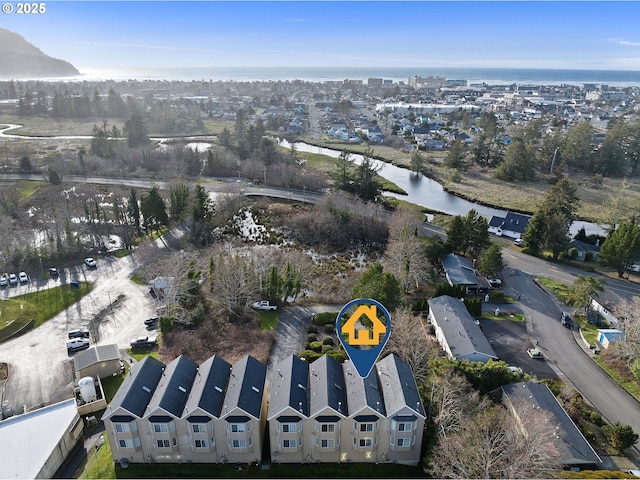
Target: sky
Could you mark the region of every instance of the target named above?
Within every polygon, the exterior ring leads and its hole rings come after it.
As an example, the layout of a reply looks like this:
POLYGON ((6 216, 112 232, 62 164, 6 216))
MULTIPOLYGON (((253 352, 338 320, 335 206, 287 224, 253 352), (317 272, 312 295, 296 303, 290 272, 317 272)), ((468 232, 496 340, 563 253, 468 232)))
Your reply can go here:
POLYGON ((25 15, 13 13, 0 15, 0 26, 17 33, 49 55, 69 61, 79 69, 167 67, 471 67, 624 70, 640 71, 640 3, 631 1, 617 2, 574 1, 567 2, 541 1, 528 2, 396 1, 319 2, 305 1, 272 2, 226 1, 54 1, 45 2, 46 13, 25 15))

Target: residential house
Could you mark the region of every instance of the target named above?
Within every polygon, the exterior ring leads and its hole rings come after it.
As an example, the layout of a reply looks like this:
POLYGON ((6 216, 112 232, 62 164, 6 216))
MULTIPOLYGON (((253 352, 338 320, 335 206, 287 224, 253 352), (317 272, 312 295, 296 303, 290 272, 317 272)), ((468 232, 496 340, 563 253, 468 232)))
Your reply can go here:
POLYGON ((592 298, 590 305, 591 312, 587 312, 589 321, 592 323, 598 323, 597 315, 592 315, 592 311, 595 312, 602 317, 606 321, 608 325, 614 328, 618 328, 619 324, 618 318, 614 315, 615 307, 623 300, 616 294, 610 290, 606 290, 598 294, 597 298, 592 298))
POLYGON ((599 244, 594 245, 578 240, 573 239, 567 246, 567 250, 575 249, 577 253, 576 259, 583 261, 592 260, 597 262, 600 249, 599 244))
POLYGON ((530 216, 511 212, 508 212, 504 218, 496 216, 493 216, 490 221, 488 231, 499 236, 504 236, 515 239, 520 239, 524 234, 531 218, 530 216))
POLYGON ((265 384, 266 366, 248 355, 232 366, 218 357, 212 357, 199 366, 186 357, 180 356, 166 366, 158 360, 148 357, 133 365, 103 416, 114 460, 124 459, 134 463, 155 462, 178 463, 187 462, 210 463, 246 463, 260 461, 262 452, 266 405, 265 384))
POLYGON ((350 360, 342 365, 329 356, 324 356, 309 365, 293 356, 280 362, 274 370, 270 394, 268 419, 271 444, 271 461, 281 463, 320 462, 389 462, 417 465, 419 461, 425 414, 410 367, 393 353, 379 361, 365 379, 361 377, 350 360))
POLYGON ((428 318, 435 331, 436 338, 449 357, 455 360, 486 362, 499 359, 474 318, 470 315, 463 301, 450 296, 444 295, 428 300, 429 310, 428 318))
POLYGON ((442 265, 444 269, 446 278, 448 282, 451 286, 465 286, 467 294, 480 293, 487 293, 489 289, 489 285, 486 279, 482 276, 478 274, 472 261, 464 257, 453 254, 448 254, 442 261, 442 265))
POLYGON ((545 411, 549 416, 549 420, 555 428, 555 434, 549 440, 548 450, 552 452, 557 462, 565 468, 581 470, 595 470, 601 466, 602 461, 553 394, 545 384, 530 382, 518 382, 502 386, 503 396, 503 402, 515 417, 521 422, 520 415, 514 405, 519 402, 524 402, 537 410, 545 411))

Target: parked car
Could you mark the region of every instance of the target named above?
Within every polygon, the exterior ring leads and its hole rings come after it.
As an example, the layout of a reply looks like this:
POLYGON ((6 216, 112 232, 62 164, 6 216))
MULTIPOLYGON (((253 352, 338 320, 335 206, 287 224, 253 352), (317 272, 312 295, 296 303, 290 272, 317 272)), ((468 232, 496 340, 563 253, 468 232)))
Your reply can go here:
POLYGON ((255 302, 252 304, 252 308, 260 310, 269 310, 274 311, 278 308, 276 305, 271 305, 268 300, 264 300, 262 301, 255 302))
POLYGON ((491 288, 501 288, 502 286, 502 281, 499 279, 489 279, 488 282, 491 288))
POLYGON ((139 337, 135 339, 131 340, 130 345, 131 349, 142 349, 154 347, 156 345, 157 341, 156 337, 151 337, 145 336, 143 337, 139 337))
POLYGON ((533 348, 527 349, 527 353, 531 358, 538 359, 542 359, 543 357, 543 355, 541 351, 536 347, 537 348, 533 348))
POLYGON ((57 278, 59 277, 59 273, 57 269, 52 267, 53 268, 49 268, 49 274, 51 278, 57 278))
POLYGON ((96 268, 97 266, 95 259, 91 257, 88 257, 84 259, 84 261, 85 265, 90 268, 96 268))
POLYGON ((23 271, 19 273, 19 282, 22 284, 28 283, 29 282, 29 278, 25 271, 23 271))
POLYGON ((159 320, 159 315, 154 315, 148 319, 144 320, 144 324, 146 325, 148 329, 153 328, 156 326, 159 320))
POLYGON ((572 328, 573 323, 570 314, 567 312, 562 312, 561 319, 561 324, 567 328, 572 328))
POLYGON ((0 287, 4 287, 8 286, 8 275, 5 273, 0 276, 0 287))
POLYGON ((18 284, 18 279, 14 272, 9 275, 9 284, 12 286, 14 286, 18 284))
POLYGON ((125 363, 122 361, 124 360, 119 360, 119 369, 111 375, 116 376, 124 374, 126 370, 125 363))
POLYGON ((84 328, 77 328, 79 329, 75 329, 68 332, 68 337, 69 339, 78 338, 88 338, 90 337, 90 333, 88 329, 84 328))
POLYGON ((517 246, 522 246, 524 242, 525 241, 521 238, 517 238, 519 239, 514 240, 514 244, 517 246))
POLYGON ((90 344, 89 340, 82 338, 76 338, 66 342, 68 352, 73 352, 89 348, 90 344))

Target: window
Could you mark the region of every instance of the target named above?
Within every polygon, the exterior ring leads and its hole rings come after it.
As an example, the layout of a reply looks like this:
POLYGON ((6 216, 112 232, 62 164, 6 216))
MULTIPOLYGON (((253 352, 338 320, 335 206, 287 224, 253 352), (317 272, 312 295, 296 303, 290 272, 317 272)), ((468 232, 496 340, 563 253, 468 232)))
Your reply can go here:
POLYGON ((157 433, 168 433, 168 428, 166 424, 154 424, 154 431, 157 433))
POLYGON ((158 441, 157 439, 157 447, 160 448, 170 448, 170 444, 169 440, 164 439, 166 440, 159 439, 158 441))
POLYGON ((233 448, 246 448, 246 441, 243 439, 234 439, 232 443, 233 444, 233 448))
POLYGON ((253 445, 252 437, 249 437, 249 441, 248 446, 250 447, 254 446, 253 445))
POLYGON ((296 448, 296 441, 295 439, 287 440, 289 439, 284 439, 283 442, 283 447, 286 448, 296 448))
POLYGON ((206 433, 206 424, 194 424, 192 425, 193 433, 206 433))
POLYGON ((330 439, 322 439, 321 442, 321 448, 334 448, 335 444, 334 440, 330 439))
POLYGON ((211 447, 214 447, 215 445, 215 440, 212 436, 212 438, 210 438, 210 443, 211 447))
POLYGON ((288 424, 286 423, 282 425, 282 432, 285 433, 292 433, 296 432, 296 424, 294 423, 288 424))
POLYGON ((207 448, 207 440, 203 440, 197 439, 194 442, 194 446, 197 448, 207 448))
POLYGON ((138 437, 134 437, 134 441, 135 447, 140 447, 141 443, 140 438, 138 437))
POLYGON ((397 441, 396 446, 399 447, 409 447, 411 439, 409 438, 398 438, 397 441))
POLYGON ((129 426, 129 424, 125 423, 116 423, 115 425, 115 429, 117 433, 127 433, 130 431, 129 426))
POLYGON ((373 443, 372 439, 370 438, 359 439, 359 447, 372 447, 373 443))
POLYGON ((241 432, 245 432, 245 424, 232 424, 231 427, 231 431, 235 433, 241 432))
POLYGON ((130 439, 120 439, 119 441, 118 439, 119 447, 122 448, 132 448, 133 446, 133 445, 130 439))
POLYGON ((408 432, 412 431, 413 427, 413 423, 409 422, 405 423, 399 423, 398 426, 397 430, 403 432, 408 432))
POLYGON ((173 445, 174 447, 177 446, 177 438, 174 437, 172 440, 173 445))
POLYGON ((359 429, 359 431, 364 432, 372 432, 373 430, 373 423, 361 423, 359 429))
POLYGON ((335 430, 335 425, 333 424, 322 424, 321 427, 321 432, 326 433, 333 433, 335 430))
POLYGON ((175 431, 175 424, 172 420, 169 424, 170 431, 173 432, 175 431))

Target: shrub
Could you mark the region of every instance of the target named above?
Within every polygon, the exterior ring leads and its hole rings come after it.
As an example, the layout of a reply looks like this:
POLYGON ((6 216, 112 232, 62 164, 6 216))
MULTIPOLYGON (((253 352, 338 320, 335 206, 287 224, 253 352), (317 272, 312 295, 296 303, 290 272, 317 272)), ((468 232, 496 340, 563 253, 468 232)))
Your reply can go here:
POLYGON ((325 332, 330 334, 335 332, 335 326, 332 324, 325 324, 324 326, 324 330, 325 332))
POLYGON ((574 259, 576 259, 578 256, 578 252, 577 248, 573 247, 569 249, 567 253, 568 253, 569 258, 574 259))
POLYGON ((312 333, 317 333, 318 331, 318 329, 316 325, 310 324, 307 329, 307 333, 311 334, 312 333))
POLYGON ((327 353, 334 350, 333 346, 329 345, 323 345, 322 348, 322 353, 327 353))
POLYGON ((428 303, 428 299, 423 299, 416 301, 412 306, 412 311, 415 312, 428 312, 429 310, 428 303))
POLYGON ((327 355, 341 363, 345 362, 348 358, 346 353, 344 350, 340 349, 341 350, 332 350, 327 353, 327 355))
POLYGON ((310 342, 305 342, 304 346, 305 350, 309 350, 311 348, 310 346, 310 342))
POLYGON ((314 315, 313 319, 313 323, 317 325, 335 324, 337 316, 339 312, 322 312, 314 315))
POLYGON ((322 348, 322 343, 319 341, 314 341, 310 343, 310 349, 316 352, 320 352, 322 348))
POLYGON ((323 338, 322 343, 324 345, 329 345, 333 346, 334 345, 334 341, 332 337, 328 336, 327 336, 323 338))
POLYGON ((495 290, 490 293, 490 299, 492 302, 503 303, 505 302, 507 298, 503 291, 495 290))
POLYGON ((307 335, 307 338, 308 342, 313 342, 317 341, 317 334, 315 333, 311 333, 307 335))
POLYGON ((591 422, 595 424, 596 426, 601 427, 604 423, 604 422, 600 414, 594 411, 592 411, 590 415, 590 418, 591 422))
POLYGON ((315 352, 311 350, 305 350, 305 351, 300 354, 299 353, 299 358, 303 359, 310 363, 316 360, 322 356, 322 354, 315 352))

